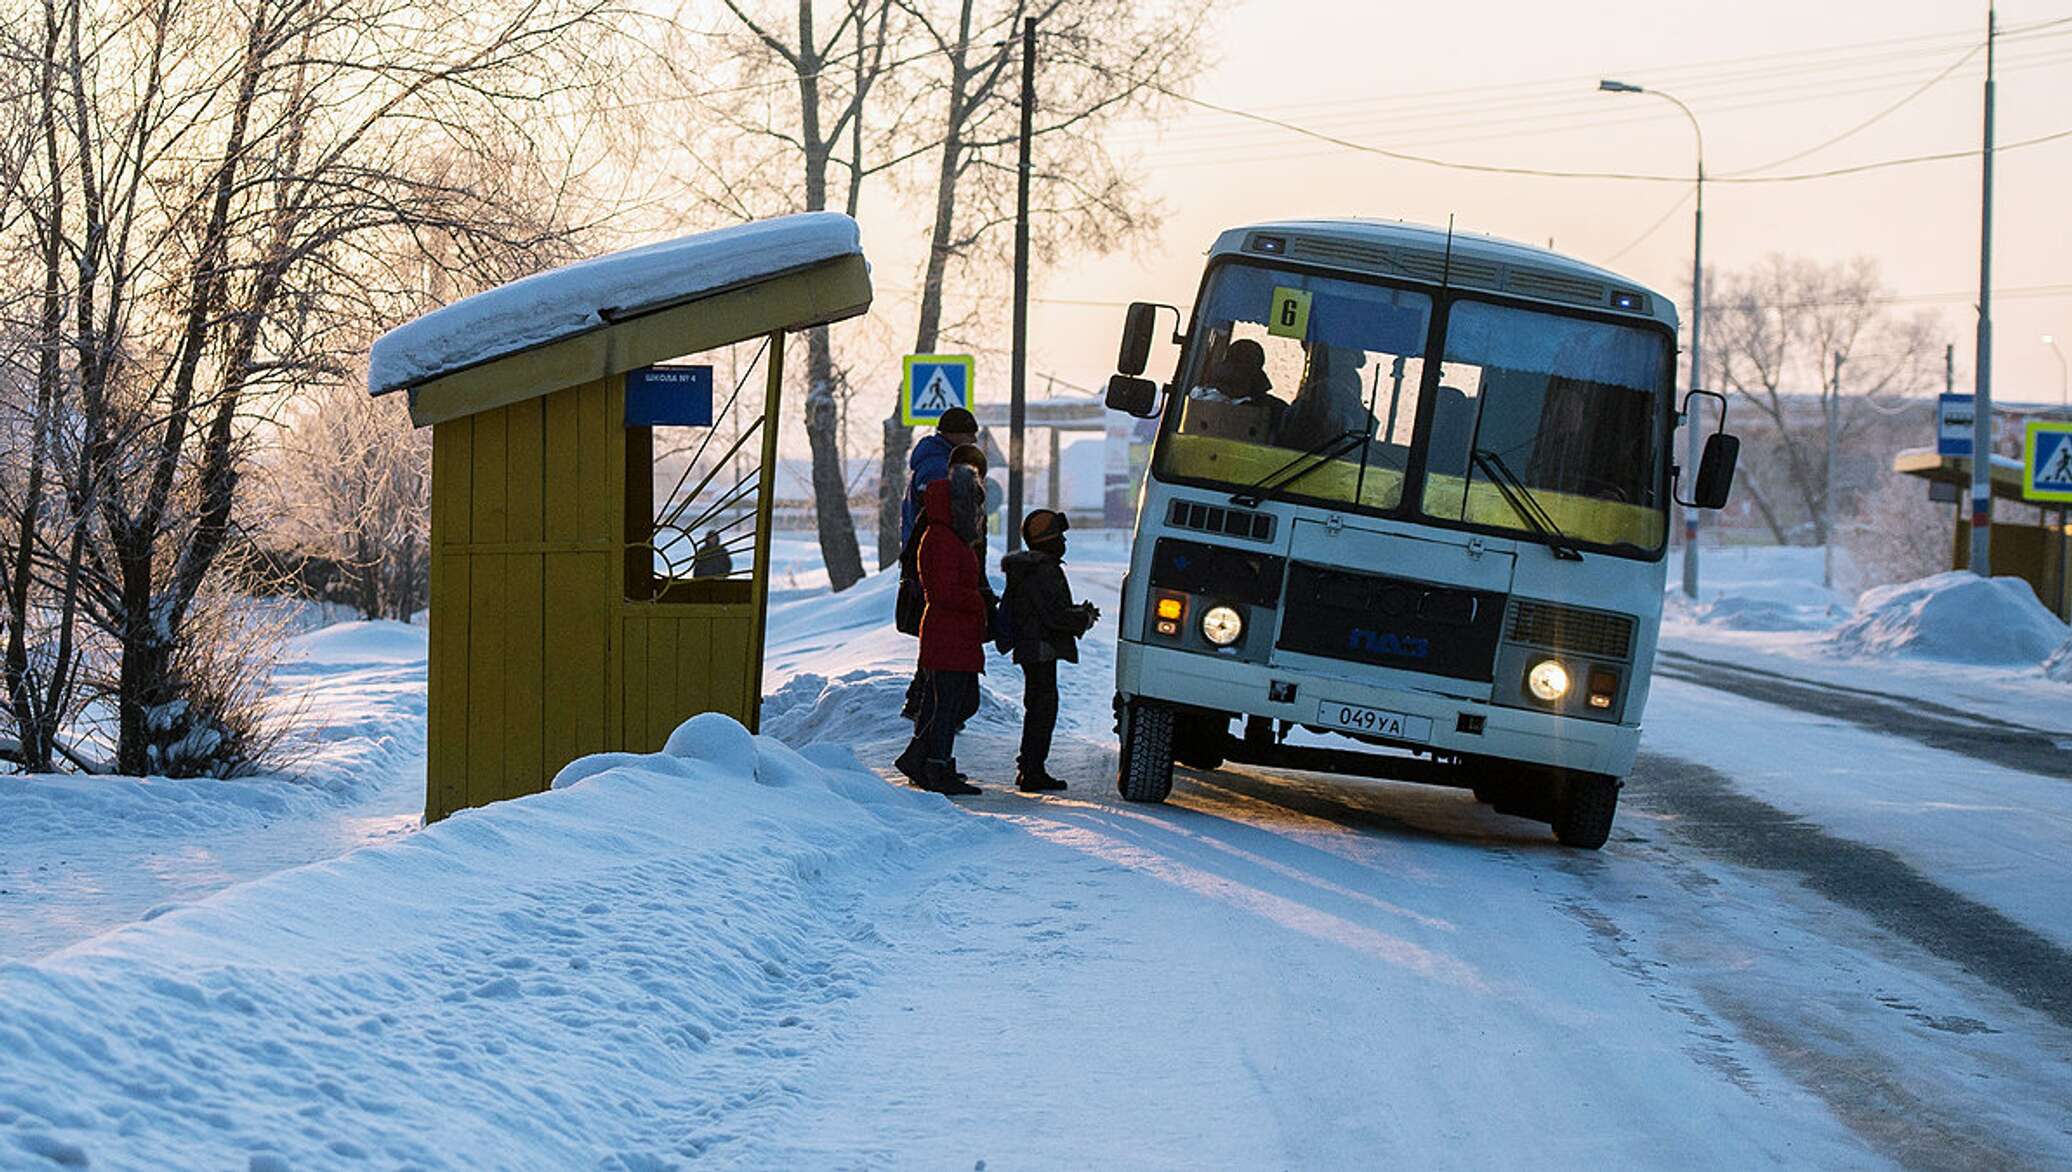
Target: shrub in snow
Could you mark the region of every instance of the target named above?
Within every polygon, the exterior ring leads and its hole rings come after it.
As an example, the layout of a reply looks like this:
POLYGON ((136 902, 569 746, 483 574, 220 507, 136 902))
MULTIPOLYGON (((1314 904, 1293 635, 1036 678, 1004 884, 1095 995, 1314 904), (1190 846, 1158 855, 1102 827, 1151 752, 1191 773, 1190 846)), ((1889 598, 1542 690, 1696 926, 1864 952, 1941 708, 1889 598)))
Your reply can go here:
POLYGON ((2041 604, 2027 582, 2013 577, 1982 579, 1965 571, 1949 571, 1916 581, 1872 589, 1861 597, 1855 615, 1835 631, 1829 642, 1839 652, 1868 655, 1905 655, 1984 665, 2034 665, 2048 657, 2067 640, 2068 627, 2041 604))
POLYGON ((234 778, 279 770, 291 764, 302 747, 295 737, 297 712, 268 696, 273 670, 287 636, 287 618, 220 584, 211 584, 198 594, 182 625, 181 640, 172 653, 169 675, 152 690, 164 699, 144 709, 140 730, 144 764, 150 774, 173 778, 234 778))

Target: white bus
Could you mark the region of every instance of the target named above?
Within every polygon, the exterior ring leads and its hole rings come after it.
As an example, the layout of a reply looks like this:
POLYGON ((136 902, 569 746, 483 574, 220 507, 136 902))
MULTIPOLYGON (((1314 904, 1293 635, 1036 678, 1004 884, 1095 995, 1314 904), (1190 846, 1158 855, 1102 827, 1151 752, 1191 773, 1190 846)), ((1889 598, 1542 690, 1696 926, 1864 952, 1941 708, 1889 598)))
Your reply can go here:
MULTIPOLYGON (((1462 786, 1502 811, 1548 822, 1561 843, 1595 849, 1607 839, 1621 782, 1635 758, 1663 601, 1669 506, 1676 491, 1676 314, 1670 299, 1617 275, 1536 247, 1398 223, 1329 220, 1270 223, 1226 231, 1214 245, 1184 334, 1172 306, 1132 304, 1107 405, 1142 418, 1161 417, 1139 504, 1120 621, 1116 705, 1122 746, 1117 785, 1127 800, 1161 802, 1170 792, 1174 762, 1212 769, 1227 761, 1462 786), (1163 388, 1142 377, 1161 310, 1175 317, 1178 369, 1163 388)), ((1685 503, 1714 509, 1724 504, 1739 443, 1715 431, 1685 503)))

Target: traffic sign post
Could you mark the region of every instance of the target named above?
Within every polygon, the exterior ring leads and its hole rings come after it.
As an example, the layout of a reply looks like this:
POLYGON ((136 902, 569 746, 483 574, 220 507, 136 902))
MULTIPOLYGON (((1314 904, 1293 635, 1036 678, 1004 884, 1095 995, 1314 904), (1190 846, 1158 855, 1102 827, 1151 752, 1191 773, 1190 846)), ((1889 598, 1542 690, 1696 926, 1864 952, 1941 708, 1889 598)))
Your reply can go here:
POLYGON ((974 401, 974 358, 969 355, 927 355, 906 355, 903 360, 903 378, 901 394, 901 420, 908 426, 935 425, 946 411, 960 407, 970 410, 974 401))
POLYGON ((2026 425, 2023 448, 2023 499, 2039 503, 2072 504, 2072 422, 2031 420, 2026 425))
POLYGON ((1972 454, 1973 444, 1975 397, 1968 395, 1946 393, 1939 396, 1938 412, 1937 454, 1946 457, 1968 457, 1972 454))

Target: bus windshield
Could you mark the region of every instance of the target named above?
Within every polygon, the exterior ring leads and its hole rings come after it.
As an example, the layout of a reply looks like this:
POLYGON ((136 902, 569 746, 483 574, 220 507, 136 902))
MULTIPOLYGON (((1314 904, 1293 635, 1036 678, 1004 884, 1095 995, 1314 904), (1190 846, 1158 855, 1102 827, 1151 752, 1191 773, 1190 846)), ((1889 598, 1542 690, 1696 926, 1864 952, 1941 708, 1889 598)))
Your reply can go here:
POLYGON ((1434 379, 1426 371, 1435 300, 1425 293, 1244 263, 1226 263, 1213 270, 1196 317, 1193 344, 1158 445, 1155 470, 1161 478, 1205 482, 1242 492, 1264 482, 1280 497, 1386 514, 1420 514, 1432 523, 1541 536, 1486 470, 1495 465, 1527 491, 1530 503, 1571 542, 1652 557, 1667 537, 1659 463, 1666 417, 1659 397, 1668 377, 1668 342, 1660 331, 1461 298, 1448 306, 1445 354, 1434 379), (1414 454, 1423 455, 1421 485, 1409 484, 1414 454))
POLYGON ((1490 469, 1516 478, 1562 533, 1573 540, 1652 553, 1663 544, 1665 518, 1658 461, 1664 438, 1658 390, 1668 377, 1667 339, 1652 330, 1462 299, 1451 305, 1426 455, 1421 507, 1427 517, 1503 529, 1531 528, 1490 477, 1490 469))

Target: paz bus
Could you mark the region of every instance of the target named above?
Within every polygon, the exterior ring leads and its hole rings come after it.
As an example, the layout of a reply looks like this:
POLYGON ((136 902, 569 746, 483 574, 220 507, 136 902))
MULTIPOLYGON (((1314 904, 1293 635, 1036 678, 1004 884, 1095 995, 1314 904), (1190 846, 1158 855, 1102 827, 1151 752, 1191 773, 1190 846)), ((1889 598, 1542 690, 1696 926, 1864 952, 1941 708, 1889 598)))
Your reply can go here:
POLYGON ((1215 769, 1228 761, 1470 788, 1499 811, 1547 822, 1564 845, 1596 849, 1611 823, 1640 734, 1665 589, 1670 502, 1716 509, 1726 502, 1739 442, 1724 432, 1725 401, 1707 391, 1686 396, 1680 413, 1674 391, 1678 333, 1671 299, 1606 270, 1529 245, 1386 221, 1316 220, 1258 224, 1222 233, 1212 249, 1189 319, 1171 306, 1134 302, 1129 309, 1107 406, 1159 422, 1137 513, 1119 631, 1115 704, 1121 741, 1117 786, 1126 800, 1161 802, 1170 794, 1175 763, 1215 769), (1676 465, 1672 441, 1699 394, 1719 401, 1719 427, 1693 477, 1676 465), (1178 366, 1163 387, 1143 377, 1161 313, 1173 316, 1178 366))

